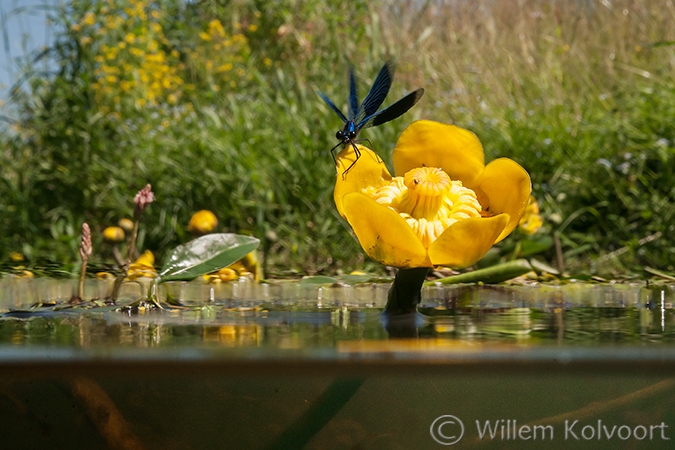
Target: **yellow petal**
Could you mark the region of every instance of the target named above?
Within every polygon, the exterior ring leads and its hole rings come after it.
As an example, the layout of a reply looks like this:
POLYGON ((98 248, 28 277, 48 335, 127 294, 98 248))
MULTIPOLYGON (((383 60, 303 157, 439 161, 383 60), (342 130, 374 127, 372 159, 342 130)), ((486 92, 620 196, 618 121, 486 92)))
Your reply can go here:
POLYGON ((429 247, 429 256, 434 265, 441 265, 456 268, 461 268, 469 266, 475 263, 487 253, 510 219, 508 213, 488 218, 471 218, 458 221, 447 228, 429 247))
POLYGON ((460 180, 467 187, 473 189, 477 180, 484 168, 484 154, 482 146, 475 134, 470 131, 453 125, 425 120, 421 120, 412 123, 405 129, 399 138, 393 153, 394 172, 397 176, 401 176, 413 168, 422 167, 440 167, 454 180, 460 180))
POLYGON ((422 267, 431 267, 431 262, 427 256, 427 252, 419 239, 401 216, 390 208, 380 205, 368 196, 360 193, 351 193, 344 196, 343 205, 346 218, 352 227, 362 247, 371 258, 383 264, 401 268, 422 267))
POLYGON ((132 264, 136 264, 146 266, 150 268, 152 268, 154 265, 155 260, 152 252, 148 250, 147 250, 132 264))
POLYGON ((387 182, 391 180, 391 176, 388 171, 383 161, 371 150, 361 145, 357 145, 361 155, 354 165, 350 165, 357 159, 352 145, 347 145, 336 157, 337 167, 336 183, 334 190, 334 200, 339 213, 343 217, 345 217, 342 198, 347 194, 353 192, 361 192, 363 189, 371 186, 377 188, 381 187, 387 182), (351 166, 351 167, 346 173, 344 172, 351 166))
POLYGON ((485 205, 490 213, 495 214, 508 213, 511 219, 495 242, 499 242, 511 233, 518 223, 528 203, 531 193, 531 181, 529 175, 525 169, 513 160, 506 158, 499 158, 489 163, 485 168, 483 175, 480 180, 480 190, 487 197, 489 205, 485 205))

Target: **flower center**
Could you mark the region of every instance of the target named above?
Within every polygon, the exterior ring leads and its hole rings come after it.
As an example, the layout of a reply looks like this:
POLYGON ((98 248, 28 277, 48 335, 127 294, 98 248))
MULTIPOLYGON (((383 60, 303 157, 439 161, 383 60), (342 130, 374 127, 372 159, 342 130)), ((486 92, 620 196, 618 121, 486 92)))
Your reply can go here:
POLYGON ((422 219, 433 220, 443 203, 444 193, 452 183, 448 175, 441 168, 431 168, 424 167, 414 169, 406 173, 403 179, 407 190, 401 201, 400 210, 408 214, 415 219, 422 219))
POLYGON ((440 168, 423 167, 413 169, 401 177, 395 177, 386 185, 378 189, 372 188, 365 189, 365 193, 373 198, 378 203, 389 207, 401 215, 427 248, 453 223, 468 218, 481 216, 481 206, 474 191, 462 186, 461 181, 454 181, 440 168))

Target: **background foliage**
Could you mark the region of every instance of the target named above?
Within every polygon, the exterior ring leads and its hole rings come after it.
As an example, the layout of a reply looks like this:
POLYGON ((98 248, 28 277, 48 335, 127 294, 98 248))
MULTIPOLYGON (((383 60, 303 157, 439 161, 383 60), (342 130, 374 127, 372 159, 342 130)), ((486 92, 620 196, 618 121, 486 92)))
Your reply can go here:
POLYGON ((219 217, 221 230, 254 235, 262 240, 268 272, 332 272, 372 267, 333 206, 332 193, 335 171, 328 151, 335 143, 334 133, 342 124, 314 93, 319 88, 340 105, 347 102, 347 63, 353 64, 361 83, 361 96, 386 58, 395 58, 399 66, 389 102, 420 86, 427 90, 421 102, 402 119, 364 133, 387 162, 399 132, 416 117, 448 122, 473 130, 483 142, 489 160, 501 155, 513 158, 529 170, 546 225, 534 240, 548 243, 542 257, 569 270, 616 274, 629 272, 646 265, 673 271, 675 251, 669 240, 675 229, 675 8, 671 1, 623 0, 596 2, 591 0, 495 2, 487 0, 410 2, 402 0, 350 3, 312 0, 258 1, 112 0, 100 1, 73 0, 52 14, 57 36, 53 47, 35 57, 33 69, 13 92, 10 104, 18 118, 0 135, 0 260, 7 260, 11 252, 21 252, 32 264, 76 262, 80 225, 85 220, 93 228, 98 260, 110 260, 110 248, 102 243, 101 230, 131 215, 133 194, 150 182, 158 200, 145 212, 140 247, 154 251, 160 260, 169 249, 188 240, 187 222, 195 210, 210 209, 219 217), (47 74, 36 69, 46 57, 54 70, 47 74))

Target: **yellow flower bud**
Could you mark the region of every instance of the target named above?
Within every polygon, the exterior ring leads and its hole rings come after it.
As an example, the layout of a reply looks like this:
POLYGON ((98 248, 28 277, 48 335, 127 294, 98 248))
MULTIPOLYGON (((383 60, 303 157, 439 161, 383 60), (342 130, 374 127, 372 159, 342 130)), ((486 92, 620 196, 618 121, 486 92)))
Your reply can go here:
POLYGON ((193 234, 200 235, 206 234, 211 232, 215 229, 218 224, 218 221, 216 217, 211 211, 207 210, 201 210, 194 214, 190 220, 188 226, 188 231, 193 234))
POLYGON ((123 229, 119 227, 108 227, 103 231, 104 241, 111 243, 116 243, 123 242, 125 238, 125 234, 123 229))

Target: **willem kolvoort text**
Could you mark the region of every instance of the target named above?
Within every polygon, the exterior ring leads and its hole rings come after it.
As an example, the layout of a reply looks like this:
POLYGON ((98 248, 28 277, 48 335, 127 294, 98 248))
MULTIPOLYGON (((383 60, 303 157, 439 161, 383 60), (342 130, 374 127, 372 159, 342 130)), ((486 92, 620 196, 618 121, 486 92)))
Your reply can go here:
POLYGON ((567 420, 557 428, 552 425, 518 425, 517 420, 511 419, 501 419, 493 421, 487 420, 482 422, 476 419, 476 426, 479 438, 483 440, 553 440, 557 438, 567 440, 587 441, 596 440, 620 440, 624 441, 632 439, 640 441, 645 440, 671 440, 667 433, 668 426, 663 422, 657 425, 637 425, 633 426, 612 424, 605 424, 601 419, 594 423, 581 424, 578 420, 567 420))

